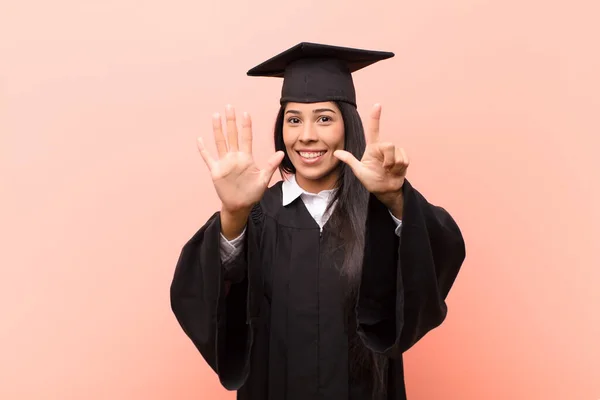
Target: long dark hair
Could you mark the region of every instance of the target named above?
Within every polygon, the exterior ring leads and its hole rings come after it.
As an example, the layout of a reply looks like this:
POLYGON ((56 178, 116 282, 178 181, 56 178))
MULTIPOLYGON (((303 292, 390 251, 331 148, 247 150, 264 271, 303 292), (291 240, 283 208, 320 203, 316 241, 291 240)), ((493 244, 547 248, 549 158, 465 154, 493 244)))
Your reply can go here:
MULTIPOLYGON (((355 313, 354 311, 361 277, 364 247, 366 218, 369 194, 362 184, 356 177, 348 165, 340 161, 337 167, 338 177, 336 184, 337 189, 326 209, 336 205, 329 221, 333 231, 337 232, 344 251, 344 259, 339 271, 347 279, 346 311, 349 323, 349 344, 350 372, 351 378, 359 379, 366 374, 372 374, 373 398, 379 398, 385 392, 387 365, 388 361, 386 357, 374 353, 366 348, 356 333, 355 313)), ((366 148, 364 129, 359 113, 354 106, 344 102, 335 102, 341 112, 344 124, 344 149, 360 160, 366 148)), ((276 151, 283 151, 285 155, 279 169, 282 177, 286 174, 295 174, 296 170, 287 153, 283 137, 284 116, 286 104, 282 104, 277 117, 274 130, 274 142, 276 151)))

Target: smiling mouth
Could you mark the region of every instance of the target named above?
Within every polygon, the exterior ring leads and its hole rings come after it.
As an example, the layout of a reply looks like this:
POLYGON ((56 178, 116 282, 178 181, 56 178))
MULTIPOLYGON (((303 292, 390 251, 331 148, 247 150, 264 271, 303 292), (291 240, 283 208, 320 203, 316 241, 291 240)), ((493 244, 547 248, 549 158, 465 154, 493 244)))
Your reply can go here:
POLYGON ((302 158, 307 159, 315 159, 320 157, 326 153, 326 151, 299 151, 297 152, 302 158))

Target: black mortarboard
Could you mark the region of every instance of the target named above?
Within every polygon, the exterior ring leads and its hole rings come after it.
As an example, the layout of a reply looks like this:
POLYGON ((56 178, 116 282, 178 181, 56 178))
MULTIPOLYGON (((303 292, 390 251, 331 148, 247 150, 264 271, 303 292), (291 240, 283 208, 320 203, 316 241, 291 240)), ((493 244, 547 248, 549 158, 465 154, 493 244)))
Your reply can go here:
POLYGON ((329 101, 343 101, 356 106, 356 95, 352 77, 352 73, 379 61, 393 57, 395 53, 358 49, 313 43, 302 42, 258 65, 247 72, 248 76, 277 77, 284 78, 280 102, 294 102, 307 103, 329 101))

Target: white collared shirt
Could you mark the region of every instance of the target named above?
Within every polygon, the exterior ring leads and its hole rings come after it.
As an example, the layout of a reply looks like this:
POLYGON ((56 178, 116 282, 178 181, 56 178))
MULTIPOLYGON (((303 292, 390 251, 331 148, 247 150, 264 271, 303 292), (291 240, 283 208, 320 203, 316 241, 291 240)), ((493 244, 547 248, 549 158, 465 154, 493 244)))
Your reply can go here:
MULTIPOLYGON (((326 213, 325 211, 330 200, 335 193, 336 189, 324 190, 316 194, 307 192, 298 185, 294 175, 290 175, 282 182, 282 205, 286 207, 299 197, 300 197, 310 214, 322 230, 334 209, 335 203, 326 213)), ((243 239, 245 232, 245 228, 241 235, 229 242, 221 233, 220 250, 222 263, 225 264, 237 255, 241 249, 238 245, 243 239)), ((395 231, 396 235, 400 236, 402 221, 394 216, 390 210, 390 214, 396 225, 395 231)))
POLYGON ((310 214, 322 230, 336 205, 332 206, 325 214, 325 211, 329 203, 331 198, 335 195, 336 189, 324 190, 316 194, 307 192, 298 185, 294 175, 290 175, 282 184, 282 205, 286 207, 299 197, 300 197, 310 214))

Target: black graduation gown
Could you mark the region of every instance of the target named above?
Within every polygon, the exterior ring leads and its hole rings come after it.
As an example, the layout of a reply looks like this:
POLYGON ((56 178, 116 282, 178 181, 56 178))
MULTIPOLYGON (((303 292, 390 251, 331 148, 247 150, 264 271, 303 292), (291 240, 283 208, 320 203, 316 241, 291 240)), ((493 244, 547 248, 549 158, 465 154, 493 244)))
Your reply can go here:
POLYGON ((465 257, 465 245, 457 224, 445 210, 431 204, 406 181, 404 187, 404 207, 401 240, 394 232, 395 225, 387 209, 372 194, 369 199, 362 275, 355 306, 355 323, 348 325, 344 319, 344 284, 333 264, 332 251, 324 251, 328 238, 333 237, 326 224, 322 233, 300 198, 286 207, 282 206, 281 181, 268 189, 249 217, 245 238, 245 250, 237 261, 242 268, 225 271, 220 262, 220 220, 218 212, 185 244, 177 264, 171 286, 171 307, 181 327, 228 390, 237 390, 238 400, 354 400, 370 398, 366 383, 349 379, 348 326, 353 327, 364 345, 388 358, 386 400, 406 399, 402 354, 446 318, 446 299, 465 257), (229 287, 225 281, 234 281, 229 287))

